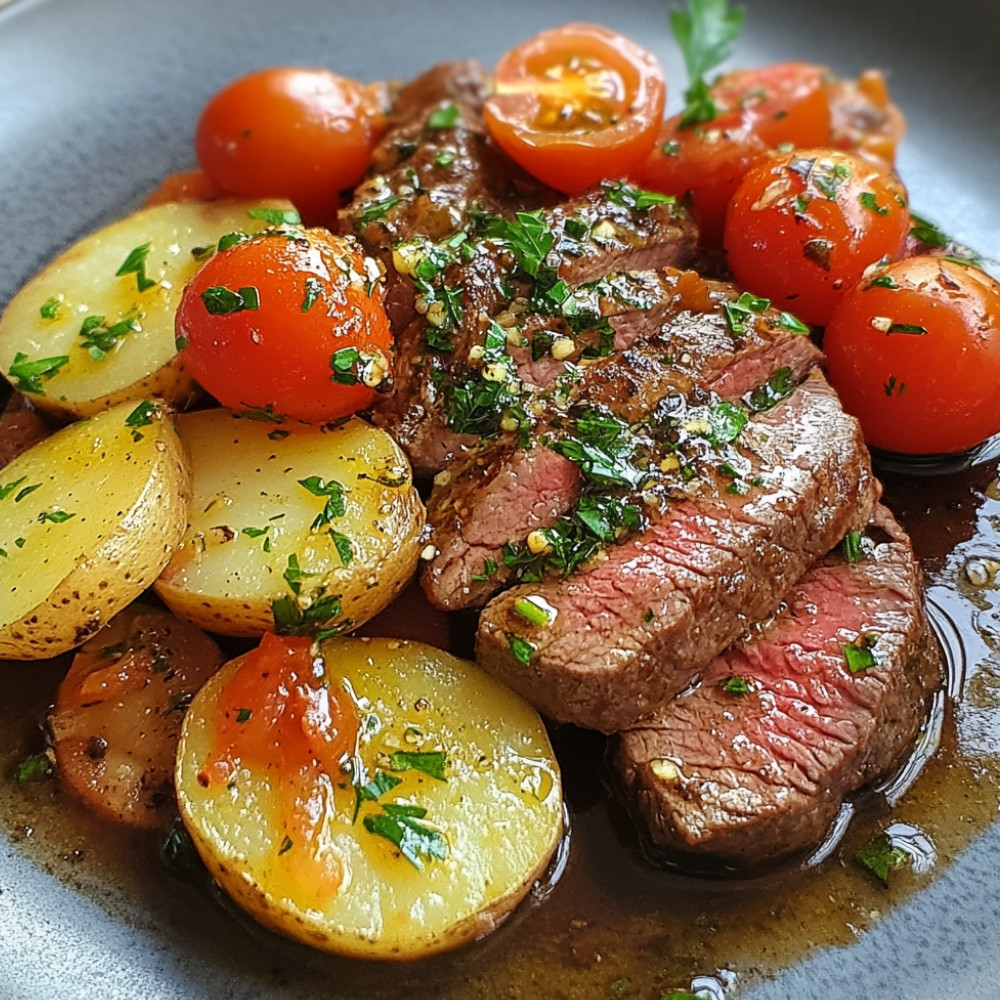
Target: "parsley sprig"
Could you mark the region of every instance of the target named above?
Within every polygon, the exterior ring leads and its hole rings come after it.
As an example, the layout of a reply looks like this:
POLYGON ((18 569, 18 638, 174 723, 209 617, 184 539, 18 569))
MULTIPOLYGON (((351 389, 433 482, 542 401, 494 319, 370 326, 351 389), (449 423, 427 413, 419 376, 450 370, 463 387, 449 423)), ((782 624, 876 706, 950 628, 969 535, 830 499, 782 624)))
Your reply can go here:
POLYGON ((689 0, 688 10, 677 8, 670 11, 671 29, 681 49, 690 82, 684 96, 686 104, 681 118, 680 128, 689 128, 709 122, 717 116, 718 109, 711 97, 710 85, 705 78, 706 74, 728 58, 731 45, 741 31, 745 13, 742 7, 729 8, 729 0, 689 0))

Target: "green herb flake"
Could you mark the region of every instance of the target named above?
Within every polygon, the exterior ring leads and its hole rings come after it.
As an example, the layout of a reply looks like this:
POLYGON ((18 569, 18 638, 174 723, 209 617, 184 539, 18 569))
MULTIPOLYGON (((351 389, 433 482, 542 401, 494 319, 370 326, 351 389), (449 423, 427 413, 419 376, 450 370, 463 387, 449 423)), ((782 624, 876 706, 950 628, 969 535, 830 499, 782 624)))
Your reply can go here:
POLYGON ((426 809, 415 805, 384 803, 380 814, 366 816, 363 821, 365 829, 369 832, 389 840, 412 865, 420 871, 424 870, 424 858, 444 860, 448 854, 448 846, 445 837, 422 822, 426 814, 426 809))
POLYGON ((875 837, 861 850, 856 855, 856 860, 867 870, 877 877, 883 884, 887 885, 890 872, 908 862, 910 856, 901 848, 893 845, 890 837, 884 832, 875 837))
POLYGON ((921 325, 913 324, 898 323, 894 322, 886 330, 886 334, 899 333, 909 335, 923 336, 927 334, 927 328, 921 325))
POLYGON ((952 242, 950 238, 942 232, 936 224, 911 212, 911 219, 914 224, 911 228, 909 235, 929 248, 945 248, 952 242))
POLYGON ((442 149, 436 156, 434 160, 434 165, 438 167, 445 167, 451 165, 454 161, 456 157, 456 153, 450 149, 442 149))
POLYGON ((357 385, 360 380, 357 373, 361 354, 356 347, 338 349, 331 357, 329 364, 332 373, 330 380, 338 384, 349 385, 357 385))
POLYGON ((54 772, 54 765, 47 753, 41 752, 29 756, 18 765, 16 772, 17 781, 22 784, 47 778, 52 776, 54 772))
POLYGON ((859 196, 859 201, 863 208, 881 216, 886 216, 889 212, 889 208, 885 206, 879 206, 877 202, 877 198, 875 194, 871 192, 862 192, 859 196))
POLYGON ((39 313, 42 319, 48 320, 52 320, 56 318, 61 304, 58 298, 54 297, 50 297, 39 309, 39 313))
POLYGON ((139 441, 142 437, 139 428, 153 425, 154 416, 157 412, 157 406, 155 402, 147 400, 138 404, 125 419, 125 425, 131 429, 133 440, 139 441))
POLYGON ((51 379, 65 365, 69 362, 69 356, 55 356, 32 361, 22 352, 17 352, 8 371, 8 375, 17 390, 25 394, 45 395, 41 381, 51 379))
POLYGON ((512 632, 507 632, 506 637, 509 651, 518 662, 525 666, 529 666, 536 649, 535 645, 512 632))
POLYGON ((689 0, 688 9, 675 8, 670 11, 670 23, 672 31, 681 49, 690 84, 684 93, 685 104, 680 123, 680 128, 688 128, 711 121, 716 117, 718 109, 711 97, 709 85, 705 78, 708 73, 728 58, 731 46, 742 29, 744 17, 743 7, 730 8, 728 0, 689 0))
POLYGON ((298 484, 304 488, 313 496, 326 499, 323 511, 316 517, 311 526, 313 531, 330 525, 334 518, 343 517, 346 512, 345 487, 339 482, 335 480, 325 480, 317 476, 312 476, 302 480, 298 480, 298 484))
POLYGON ((871 279, 865 286, 866 289, 877 287, 893 290, 898 290, 900 287, 890 275, 883 274, 871 279))
POLYGON ((843 652, 846 666, 851 674, 860 673, 878 665, 874 651, 874 647, 877 642, 877 636, 869 634, 860 636, 854 643, 844 645, 843 652))
POLYGON ((304 295, 301 308, 301 312, 305 313, 309 311, 320 297, 323 289, 322 283, 316 278, 308 275, 305 279, 304 295))
POLYGON ((856 564, 861 562, 864 558, 864 552, 862 546, 862 536, 860 532, 856 531, 846 533, 841 543, 841 551, 845 561, 851 564, 856 564))
POLYGON ((680 150, 680 142, 674 138, 663 143, 660 148, 663 155, 670 157, 678 157, 680 150))
POLYGON ((447 754, 443 751, 417 752, 396 751, 389 755, 389 766, 391 770, 396 771, 417 770, 441 781, 446 781, 447 754))
POLYGON ((746 678, 736 675, 731 675, 722 682, 721 687, 726 693, 735 697, 742 697, 747 695, 750 691, 750 684, 746 678))
POLYGON ((723 309, 729 331, 733 334, 738 336, 746 333, 753 316, 765 313, 771 304, 769 299, 755 296, 749 292, 744 292, 735 300, 728 300, 723 303, 723 309))
POLYGON ((279 856, 285 854, 294 847, 292 839, 287 835, 285 835, 279 847, 278 852, 279 856))
POLYGON ((528 597, 516 600, 514 606, 514 612, 532 625, 539 627, 547 627, 552 620, 548 609, 537 602, 541 599, 528 597))
POLYGON ((38 516, 38 521, 42 523, 51 523, 58 524, 63 523, 76 516, 75 513, 58 510, 52 511, 43 511, 38 516))
POLYGON ((146 277, 146 262, 151 243, 148 242, 132 249, 114 275, 118 277, 134 274, 136 278, 137 288, 140 293, 156 285, 156 281, 146 277))
POLYGON ((367 226, 386 217, 391 209, 400 203, 401 199, 397 197, 388 197, 381 200, 372 201, 365 205, 359 213, 357 219, 359 225, 363 227, 367 226))
POLYGON ((460 116, 458 107, 453 103, 449 104, 437 109, 429 116, 426 123, 426 127, 428 131, 436 131, 453 127, 458 121, 460 116))
POLYGON ((234 291, 223 286, 213 286, 201 291, 201 298, 207 312, 212 315, 227 315, 245 311, 255 311, 259 309, 259 292, 255 286, 244 286, 234 291))
POLYGON ((247 708, 240 708, 237 709, 235 718, 237 723, 246 723, 252 716, 252 710, 247 708))
POLYGON ((300 225, 302 221, 298 211, 292 210, 265 208, 253 208, 248 211, 248 217, 262 221, 271 226, 281 226, 288 225, 293 226, 300 225))
POLYGON ((779 315, 776 325, 781 328, 797 334, 808 335, 811 331, 809 326, 792 314, 783 310, 779 315))
POLYGON ((329 533, 336 549, 342 565, 347 566, 354 560, 354 550, 352 540, 347 536, 331 529, 329 533))

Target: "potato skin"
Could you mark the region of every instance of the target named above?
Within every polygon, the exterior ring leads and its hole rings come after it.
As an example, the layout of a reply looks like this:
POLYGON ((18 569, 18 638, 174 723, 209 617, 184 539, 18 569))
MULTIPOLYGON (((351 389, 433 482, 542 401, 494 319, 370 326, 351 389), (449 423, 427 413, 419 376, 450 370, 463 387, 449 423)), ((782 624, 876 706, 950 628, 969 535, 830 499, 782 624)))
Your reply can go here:
POLYGON ((275 628, 274 604, 283 600, 303 607, 324 597, 335 598, 340 612, 325 621, 302 621, 303 633, 333 627, 347 632, 387 607, 413 577, 422 545, 425 511, 413 483, 407 458, 388 434, 355 417, 339 426, 313 426, 289 421, 279 424, 246 419, 221 408, 179 415, 178 429, 191 457, 194 493, 189 526, 180 545, 154 586, 158 595, 175 613, 209 631, 227 635, 253 637, 275 628), (334 482, 343 488, 343 513, 324 517, 334 482), (289 582, 293 559, 302 574, 297 595, 289 582), (349 546, 348 561, 337 547, 333 531, 349 546))
POLYGON ((198 689, 224 662, 224 655, 214 641, 204 633, 165 610, 137 602, 124 609, 78 651, 60 687, 47 721, 61 784, 88 808, 103 818, 137 828, 167 830, 176 814, 173 774, 184 711, 198 689))
POLYGON ((511 912, 545 868, 562 834, 562 799, 558 767, 541 720, 526 702, 469 664, 424 644, 384 639, 338 638, 320 644, 325 679, 333 689, 350 691, 360 718, 356 757, 362 761, 366 778, 385 768, 401 781, 375 801, 364 801, 354 821, 355 793, 349 772, 332 776, 334 791, 322 834, 323 848, 336 852, 346 874, 339 891, 323 901, 299 899, 280 878, 281 834, 275 789, 283 787, 283 774, 246 763, 226 787, 207 788, 197 777, 213 753, 219 695, 243 661, 232 661, 203 687, 186 715, 178 758, 177 783, 181 814, 200 855, 219 884, 257 921, 274 931, 326 951, 366 959, 411 960, 454 948, 493 931, 511 912), (447 857, 426 860, 420 871, 389 841, 369 831, 365 823, 389 802, 426 806, 428 823, 448 840, 447 857), (446 751, 445 780, 412 770, 391 771, 395 751, 446 751))
POLYGON ((47 658, 79 646, 156 579, 183 534, 190 497, 189 464, 169 415, 156 405, 149 410, 147 425, 131 428, 126 422, 137 409, 133 403, 124 403, 93 418, 67 426, 17 457, 0 472, 0 493, 23 478, 23 484, 8 490, 0 506, 0 547, 5 551, 0 608, 0 658, 27 660, 47 658), (45 519, 57 510, 71 515, 59 524, 45 519), (22 489, 38 484, 37 488, 17 502, 22 489))

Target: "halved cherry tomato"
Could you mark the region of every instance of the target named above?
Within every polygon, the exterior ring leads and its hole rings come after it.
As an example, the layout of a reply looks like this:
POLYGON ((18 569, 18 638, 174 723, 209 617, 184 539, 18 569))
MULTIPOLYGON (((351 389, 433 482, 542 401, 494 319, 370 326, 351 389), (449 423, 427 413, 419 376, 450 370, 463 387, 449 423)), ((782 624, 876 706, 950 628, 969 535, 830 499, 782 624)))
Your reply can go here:
POLYGON ((664 122, 656 143, 637 180, 643 187, 684 198, 699 225, 702 246, 713 250, 721 246, 726 206, 751 164, 768 149, 788 142, 796 146, 818 146, 828 143, 831 120, 826 88, 826 70, 822 67, 793 62, 728 73, 711 87, 711 97, 719 112, 711 122, 683 128, 681 114, 664 122))
POLYGON ((185 367, 198 382, 222 404, 234 410, 261 410, 306 421, 329 421, 369 406, 378 392, 391 388, 389 353, 392 339, 384 307, 380 265, 362 252, 357 242, 319 229, 265 232, 236 243, 210 257, 185 289, 176 317, 176 334, 185 367))
POLYGON ((292 201, 308 223, 330 223, 341 202, 341 192, 357 183, 366 170, 374 144, 385 124, 376 91, 324 69, 271 68, 239 78, 218 92, 205 107, 196 128, 195 145, 198 163, 215 184, 228 194, 255 197, 283 197, 292 201))
POLYGON ((653 145, 662 119, 666 89, 663 74, 654 56, 623 35, 596 25, 577 23, 543 32, 506 53, 495 68, 495 93, 486 100, 484 114, 491 136, 512 159, 543 182, 565 193, 573 195, 602 180, 633 176, 653 145))
POLYGON ((724 242, 728 263, 738 283, 813 324, 825 323, 839 297, 860 279, 867 268, 879 262, 900 258, 910 226, 905 190, 894 174, 858 156, 830 149, 807 149, 766 156, 750 168, 730 201, 726 214, 724 242))
POLYGON ((830 317, 823 340, 830 377, 847 410, 858 417, 869 444, 891 451, 912 454, 943 454, 964 452, 1000 431, 1000 409, 996 404, 1000 373, 1000 284, 978 268, 941 257, 923 256, 902 260, 874 273, 844 295, 830 317))

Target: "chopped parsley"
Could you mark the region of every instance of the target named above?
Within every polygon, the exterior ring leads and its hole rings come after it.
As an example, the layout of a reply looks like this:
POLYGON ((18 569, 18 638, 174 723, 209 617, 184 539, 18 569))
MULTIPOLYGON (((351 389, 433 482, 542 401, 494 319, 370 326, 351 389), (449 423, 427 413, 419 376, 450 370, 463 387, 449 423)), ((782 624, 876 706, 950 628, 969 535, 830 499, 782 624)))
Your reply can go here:
POLYGON ((451 128, 458 122, 460 116, 458 107, 453 102, 435 110, 428 118, 426 124, 427 131, 436 131, 451 128))
POLYGON ((736 675, 729 675, 721 684, 722 689, 728 694, 737 697, 742 697, 746 695, 750 692, 750 685, 746 678, 736 675))
POLYGON ((207 312, 212 315, 226 315, 246 311, 255 311, 259 309, 259 292, 255 286, 244 286, 234 291, 223 286, 213 286, 201 291, 201 298, 207 312))
POLYGON ((448 852, 447 840, 442 834, 426 825, 423 821, 427 813, 424 807, 399 803, 383 803, 380 814, 366 816, 363 821, 364 828, 369 832, 389 840, 414 867, 422 871, 424 867, 424 859, 446 859, 448 852))
POLYGON ((498 217, 491 217, 484 223, 483 234, 486 238, 502 244, 511 252, 520 268, 532 278, 537 278, 544 262, 555 241, 555 235, 548 227, 544 219, 542 209, 530 212, 525 211, 517 212, 514 221, 498 217))
POLYGON ((304 488, 312 495, 326 500, 323 510, 316 517, 310 526, 314 531, 330 525, 334 518, 342 517, 346 514, 345 488, 341 483, 335 480, 325 480, 318 476, 311 476, 302 480, 298 480, 298 484, 304 488))
POLYGON ((252 218, 263 221, 271 226, 296 225, 301 224, 301 217, 297 211, 293 210, 266 208, 251 208, 247 214, 252 218))
POLYGON ((846 533, 841 543, 841 551, 845 561, 851 564, 856 564, 860 562, 864 559, 864 552, 862 546, 862 536, 860 532, 856 531, 846 533))
POLYGON ((529 666, 536 649, 535 645, 512 632, 507 632, 506 636, 508 648, 514 659, 525 666, 529 666))
POLYGON ((690 84, 684 93, 685 104, 680 123, 680 128, 690 128, 713 120, 718 112, 705 76, 729 56, 731 45, 742 29, 744 14, 743 7, 730 8, 727 0, 689 0, 688 9, 675 8, 670 11, 670 23, 672 31, 681 49, 690 84))
POLYGON ((96 361, 103 361, 119 342, 130 333, 139 331, 141 327, 135 318, 128 317, 108 326, 104 316, 90 315, 84 319, 78 335, 83 338, 80 346, 86 348, 91 358, 96 361))
POLYGON ((874 648, 877 642, 877 636, 870 634, 858 636, 854 643, 844 645, 843 652, 846 666, 851 674, 861 673, 870 668, 877 666, 878 662, 874 652, 874 648))
POLYGON ((729 331, 733 334, 738 336, 746 333, 748 328, 752 324, 752 316, 764 314, 771 304, 769 299, 755 296, 748 292, 744 292, 735 300, 728 300, 723 303, 723 309, 729 331))
POLYGON ((447 754, 443 751, 415 752, 397 751, 389 754, 389 768, 394 771, 416 770, 441 781, 446 781, 447 754))
POLYGON ((929 248, 944 248, 952 242, 951 238, 942 232, 936 224, 912 212, 910 214, 911 220, 914 224, 910 230, 910 236, 919 241, 929 248))
POLYGON ((134 274, 136 278, 137 289, 141 293, 156 285, 156 281, 149 278, 146 273, 146 262, 151 243, 148 242, 132 249, 114 275, 118 277, 134 274))
POLYGON ((906 863, 909 859, 909 855, 901 848, 893 845, 890 836, 883 832, 875 837, 863 848, 856 855, 856 859, 863 867, 874 875, 884 884, 888 884, 888 878, 891 871, 906 863))
POLYGON ((796 385, 791 368, 787 366, 782 366, 774 371, 770 377, 763 383, 756 387, 743 397, 743 402, 752 410, 756 412, 763 412, 772 408, 792 393, 796 385))
POLYGON ((859 196, 859 201, 862 207, 881 216, 887 215, 890 212, 888 207, 878 205, 876 195, 871 192, 862 192, 859 196))
POLYGON ((55 356, 32 361, 22 352, 17 352, 8 371, 8 375, 17 390, 26 394, 45 395, 41 381, 51 379, 65 365, 69 362, 69 356, 55 356))
POLYGON ((30 756, 19 764, 16 771, 17 781, 22 784, 50 777, 54 772, 53 762, 46 753, 41 752, 30 756))
POLYGON ((59 299, 55 297, 51 297, 40 307, 39 312, 41 318, 48 320, 55 319, 59 311, 60 303, 59 299))
POLYGON ((312 276, 306 276, 304 284, 304 295, 301 310, 304 313, 308 312, 319 299, 323 289, 322 283, 316 278, 312 276))
POLYGON ((635 212, 645 211, 658 204, 676 204, 675 196, 647 190, 628 183, 624 181, 615 181, 609 183, 605 183, 604 188, 607 199, 613 203, 635 212))

